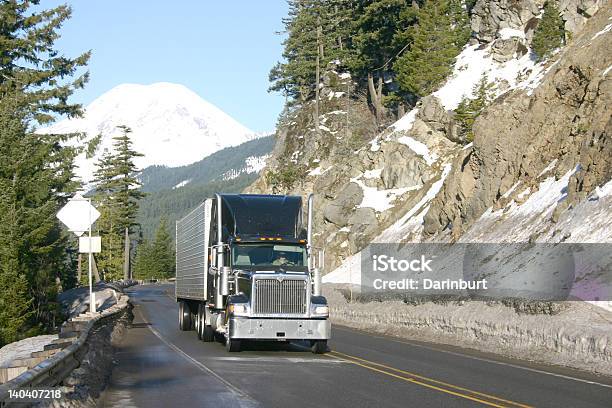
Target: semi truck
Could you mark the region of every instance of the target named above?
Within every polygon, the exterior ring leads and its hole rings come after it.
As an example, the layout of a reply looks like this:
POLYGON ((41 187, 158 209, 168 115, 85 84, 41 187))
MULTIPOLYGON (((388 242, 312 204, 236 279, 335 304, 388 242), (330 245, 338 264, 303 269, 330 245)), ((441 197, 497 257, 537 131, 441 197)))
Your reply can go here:
POLYGON ((324 251, 313 247, 313 195, 309 195, 306 229, 303 221, 302 198, 297 196, 239 194, 215 194, 214 198, 207 199, 176 223, 176 272, 175 293, 179 308, 179 330, 195 330, 199 339, 206 342, 223 340, 229 353, 239 351, 244 341, 300 341, 310 347, 314 353, 324 353, 331 333, 327 300, 321 293, 321 267, 324 263, 324 251))

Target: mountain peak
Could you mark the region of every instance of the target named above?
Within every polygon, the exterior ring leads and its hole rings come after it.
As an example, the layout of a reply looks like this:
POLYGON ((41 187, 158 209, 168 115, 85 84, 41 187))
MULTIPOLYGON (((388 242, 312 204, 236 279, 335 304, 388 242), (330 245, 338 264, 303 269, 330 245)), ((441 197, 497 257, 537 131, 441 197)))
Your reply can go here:
POLYGON ((103 136, 93 159, 86 159, 83 155, 77 158, 77 174, 86 182, 91 181, 97 159, 106 149, 112 150, 112 137, 120 133, 116 126, 125 125, 132 129, 131 137, 134 149, 146 156, 137 159, 136 164, 141 168, 152 165, 162 165, 172 167, 190 164, 226 147, 235 146, 258 136, 256 134, 182 84, 159 82, 147 85, 127 83, 116 86, 97 98, 86 107, 82 118, 65 119, 47 128, 41 130, 42 133, 58 133, 83 132, 87 134, 86 142, 99 134, 103 136))

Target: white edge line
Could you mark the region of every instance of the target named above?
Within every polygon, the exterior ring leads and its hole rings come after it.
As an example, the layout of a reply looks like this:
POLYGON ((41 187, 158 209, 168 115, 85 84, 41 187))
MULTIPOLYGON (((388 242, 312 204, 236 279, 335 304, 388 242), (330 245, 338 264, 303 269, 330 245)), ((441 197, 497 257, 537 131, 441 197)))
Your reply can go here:
POLYGON ((523 366, 517 365, 515 364, 502 362, 486 358, 473 356, 456 352, 440 349, 406 341, 374 335, 366 332, 365 334, 379 339, 388 340, 401 344, 405 344, 429 350, 441 352, 453 355, 472 359, 500 365, 506 366, 538 373, 576 381, 608 388, 612 388, 612 385, 605 384, 593 381, 574 377, 523 366))
POLYGON ((163 337, 157 330, 152 327, 150 321, 149 323, 139 309, 137 310, 144 322, 146 323, 149 330, 166 345, 200 369, 208 373, 220 381, 232 391, 241 397, 249 400, 252 402, 257 403, 254 399, 246 393, 235 386, 202 363, 190 356, 177 346, 163 337))

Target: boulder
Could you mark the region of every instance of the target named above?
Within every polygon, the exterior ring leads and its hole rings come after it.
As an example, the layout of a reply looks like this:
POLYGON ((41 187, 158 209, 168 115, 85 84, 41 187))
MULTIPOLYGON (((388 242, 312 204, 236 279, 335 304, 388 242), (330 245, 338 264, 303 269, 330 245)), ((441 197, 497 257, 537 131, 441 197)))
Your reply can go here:
POLYGON ((499 38, 494 41, 491 48, 491 53, 492 57, 496 62, 503 63, 515 58, 520 58, 528 52, 528 49, 525 45, 523 39, 516 37, 510 38, 499 38))
POLYGON ((363 199, 363 189, 357 184, 353 182, 349 183, 339 192, 334 201, 329 202, 324 208, 323 215, 325 220, 334 224, 339 227, 343 227, 348 225, 348 221, 353 210, 363 199))
POLYGON ((384 145, 383 155, 382 160, 384 167, 381 174, 381 178, 384 189, 388 189, 412 187, 423 183, 423 178, 427 178, 426 174, 429 172, 428 166, 424 163, 422 159, 406 146, 395 142, 389 142, 384 145))

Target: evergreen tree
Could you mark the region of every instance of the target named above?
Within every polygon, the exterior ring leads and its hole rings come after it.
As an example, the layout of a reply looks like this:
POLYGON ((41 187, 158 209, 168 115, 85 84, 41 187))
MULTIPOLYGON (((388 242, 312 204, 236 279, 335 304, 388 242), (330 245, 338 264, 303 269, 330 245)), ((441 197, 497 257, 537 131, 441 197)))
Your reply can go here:
POLYGON ((131 235, 136 225, 136 218, 138 207, 138 201, 145 195, 140 190, 140 183, 135 175, 138 170, 134 163, 134 159, 143 155, 133 150, 129 134, 131 130, 125 126, 119 126, 122 135, 114 137, 113 153, 106 151, 99 160, 94 179, 96 190, 94 198, 100 210, 101 214, 96 226, 102 240, 102 251, 97 258, 99 268, 104 274, 104 280, 116 280, 122 278, 124 232, 126 227, 131 235))
POLYGON ((316 86, 316 62, 318 54, 320 69, 325 69, 329 62, 337 60, 344 64, 350 59, 349 55, 353 52, 352 41, 353 20, 355 19, 354 8, 363 2, 352 0, 289 0, 289 12, 287 17, 283 19, 284 33, 288 36, 283 43, 283 61, 276 64, 271 70, 269 76, 271 84, 269 91, 281 92, 288 98, 287 104, 291 106, 302 104, 314 98, 316 86), (317 51, 319 43, 322 47, 323 54, 317 51), (320 35, 317 39, 317 31, 320 26, 320 35))
POLYGON ((472 142, 474 138, 473 125, 476 119, 491 101, 491 91, 493 84, 489 83, 485 74, 473 88, 474 98, 471 99, 464 96, 456 110, 454 117, 459 129, 459 135, 465 138, 468 142, 472 142))
POLYGON ((365 78, 369 96, 379 124, 381 123, 384 113, 383 97, 385 92, 384 87, 385 78, 392 76, 392 61, 405 45, 395 40, 402 21, 401 17, 405 9, 409 7, 406 0, 375 0, 361 3, 356 13, 358 17, 355 23, 355 33, 353 42, 356 50, 349 62, 351 70, 357 78, 365 78))
POLYGON ((67 100, 75 89, 82 88, 88 79, 88 73, 84 73, 72 81, 68 80, 76 74, 79 68, 86 66, 90 56, 89 51, 73 59, 64 56, 54 48, 54 43, 59 37, 58 29, 71 15, 70 7, 63 5, 51 9, 43 10, 38 9, 39 0, 15 1, 0 2, 0 91, 0 95, 13 91, 22 92, 29 109, 29 114, 40 123, 48 123, 54 119, 52 114, 79 115, 81 106, 77 104, 70 104, 67 100))
POLYGON ((162 218, 158 227, 153 241, 143 240, 137 248, 134 266, 134 276, 138 279, 146 280, 147 279, 166 279, 174 276, 175 266, 175 256, 173 240, 168 230, 166 218, 162 218))
POLYGON ((554 1, 547 1, 544 6, 543 15, 535 31, 532 43, 533 49, 539 60, 546 59, 556 49, 563 45, 565 38, 564 24, 559 9, 554 1))
POLYGON ((138 245, 136 249, 133 271, 133 275, 135 279, 140 280, 145 280, 150 279, 155 268, 153 261, 152 254, 151 245, 147 239, 143 239, 138 245))
POLYGON ((315 0, 289 0, 289 12, 283 23, 287 37, 283 43, 284 49, 283 54, 284 62, 277 63, 272 69, 269 76, 271 84, 269 91, 280 91, 293 101, 302 103, 309 99, 313 96, 315 85, 316 57, 317 53, 317 36, 316 32, 319 1, 315 0))
POLYGON ((169 233, 166 219, 162 218, 156 233, 155 239, 152 244, 152 255, 156 265, 156 275, 160 278, 168 278, 174 275, 175 267, 175 254, 172 237, 169 233))
POLYGON ((88 62, 89 52, 73 59, 62 55, 54 46, 61 24, 70 17, 70 7, 64 6, 43 10, 38 7, 38 1, 6 1, 0 3, 0 324, 0 345, 32 332, 29 328, 45 330, 50 327, 58 308, 55 298, 58 288, 56 283, 74 271, 66 250, 68 242, 55 217, 56 212, 77 186, 73 181, 73 160, 77 150, 66 146, 72 135, 39 135, 33 132, 38 124, 51 122, 56 114, 79 115, 80 105, 68 103, 68 98, 75 89, 82 87, 87 80, 87 74, 76 75, 78 70, 88 62))
POLYGON ((394 66, 400 87, 403 91, 420 97, 429 94, 442 84, 451 72, 456 57, 469 38, 470 34, 469 21, 467 13, 459 0, 426 0, 423 5, 415 14, 417 24, 408 28, 404 36, 411 38, 412 43, 409 49, 399 57, 394 66))

